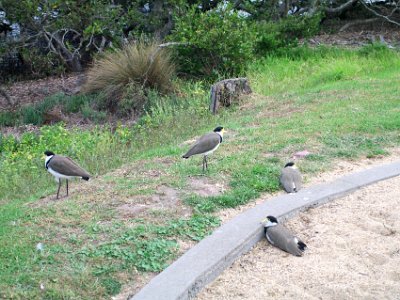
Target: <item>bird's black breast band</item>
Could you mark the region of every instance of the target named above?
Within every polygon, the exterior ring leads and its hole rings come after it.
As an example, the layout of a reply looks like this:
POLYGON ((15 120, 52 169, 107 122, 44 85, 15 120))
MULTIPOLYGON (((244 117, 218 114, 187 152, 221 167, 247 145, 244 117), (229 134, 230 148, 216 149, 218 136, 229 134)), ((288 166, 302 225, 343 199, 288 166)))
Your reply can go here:
POLYGON ((45 167, 47 168, 45 169, 48 169, 48 165, 50 162, 54 157, 54 154, 46 163, 45 167))

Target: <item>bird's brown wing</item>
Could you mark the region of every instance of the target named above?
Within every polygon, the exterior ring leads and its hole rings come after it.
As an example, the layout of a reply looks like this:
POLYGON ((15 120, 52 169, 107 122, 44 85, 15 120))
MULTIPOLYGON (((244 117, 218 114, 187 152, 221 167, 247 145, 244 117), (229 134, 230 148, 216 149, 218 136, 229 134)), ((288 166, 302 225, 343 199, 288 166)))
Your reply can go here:
POLYGON ((60 156, 54 156, 51 160, 49 166, 50 167, 55 171, 61 174, 68 176, 90 177, 92 176, 89 173, 68 157, 60 156))
POLYGON ((220 138, 219 134, 212 132, 214 133, 210 133, 206 134, 199 138, 199 140, 194 144, 193 145, 184 156, 185 157, 189 157, 197 154, 201 154, 209 151, 215 148, 220 142, 220 138))

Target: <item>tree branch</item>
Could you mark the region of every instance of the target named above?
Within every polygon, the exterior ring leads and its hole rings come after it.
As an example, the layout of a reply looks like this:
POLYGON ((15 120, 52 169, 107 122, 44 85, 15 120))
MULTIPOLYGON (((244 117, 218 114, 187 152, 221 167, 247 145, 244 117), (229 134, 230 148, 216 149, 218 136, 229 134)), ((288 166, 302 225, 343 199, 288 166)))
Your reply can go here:
MULTIPOLYGON (((364 0, 359 0, 365 8, 376 16, 385 20, 390 23, 394 24, 398 26, 400 26, 400 23, 397 22, 391 19, 387 16, 381 14, 374 10, 365 3, 364 0)), ((397 11, 397 4, 396 7, 392 13, 393 14, 396 9, 397 11)))
POLYGON ((380 19, 378 18, 369 18, 371 19, 356 20, 348 23, 343 26, 339 29, 339 32, 341 32, 352 26, 354 26, 364 24, 372 23, 380 19))
POLYGON ((345 11, 351 8, 353 4, 360 0, 349 0, 349 1, 343 4, 338 7, 334 8, 325 8, 325 12, 328 16, 329 17, 333 17, 338 16, 344 12, 345 11))

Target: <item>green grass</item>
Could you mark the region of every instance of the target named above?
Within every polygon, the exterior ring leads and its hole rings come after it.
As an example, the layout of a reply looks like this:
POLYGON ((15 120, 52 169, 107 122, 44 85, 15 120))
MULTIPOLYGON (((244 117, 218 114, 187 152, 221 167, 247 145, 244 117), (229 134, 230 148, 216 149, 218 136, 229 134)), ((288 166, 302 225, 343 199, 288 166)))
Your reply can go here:
POLYGON ((314 153, 298 164, 307 177, 323 171, 338 159, 352 159, 387 155, 391 148, 400 146, 400 103, 398 99, 400 78, 400 57, 398 53, 372 46, 358 51, 331 49, 313 49, 299 48, 281 55, 270 56, 254 64, 248 76, 255 94, 242 109, 234 107, 214 116, 208 112, 208 87, 198 83, 179 83, 182 88, 180 95, 170 98, 151 95, 146 115, 132 128, 119 126, 115 129, 100 127, 87 131, 66 129, 61 125, 42 128, 40 136, 28 132, 18 140, 0 137, 0 298, 87 299, 107 299, 121 290, 125 284, 134 282, 137 278, 136 272, 158 272, 177 257, 180 243, 200 240, 220 223, 215 214, 218 210, 246 203, 266 192, 279 190, 278 178, 279 170, 295 151, 306 149, 314 153), (69 198, 57 202, 39 198, 55 194, 57 186, 53 179, 44 169, 42 154, 47 149, 71 156, 96 176, 92 184, 79 183, 80 190, 73 190, 69 198), (194 157, 183 161, 180 157, 189 146, 183 142, 211 130, 218 125, 223 125, 227 130, 224 143, 209 160, 209 172, 204 176, 201 171, 201 157, 194 157), (225 193, 207 197, 194 194, 188 182, 193 178, 205 179, 209 182, 224 184, 225 193), (134 217, 122 217, 117 208, 128 203, 153 203, 153 207, 148 213, 134 217), (176 207, 168 202, 160 187, 168 187, 180 192, 181 203, 176 207), (39 241, 45 245, 41 252, 34 248, 39 241), (177 211, 178 207, 192 212, 191 216, 177 211), (39 289, 41 282, 46 286, 44 292, 39 289), (152 200, 155 195, 161 198, 159 202, 152 200))

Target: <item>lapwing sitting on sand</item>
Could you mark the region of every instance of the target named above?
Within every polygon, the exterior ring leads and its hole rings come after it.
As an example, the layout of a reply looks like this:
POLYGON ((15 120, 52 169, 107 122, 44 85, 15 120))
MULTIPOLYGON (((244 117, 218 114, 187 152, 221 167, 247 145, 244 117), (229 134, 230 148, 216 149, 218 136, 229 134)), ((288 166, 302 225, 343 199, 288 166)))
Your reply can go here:
POLYGON ((268 217, 261 222, 263 222, 265 235, 270 244, 283 250, 293 255, 298 256, 302 256, 304 251, 307 247, 305 243, 292 234, 290 231, 280 224, 279 224, 277 219, 273 216, 266 216, 268 217))
POLYGON ((46 156, 45 162, 45 166, 49 173, 51 173, 55 178, 59 185, 57 193, 57 199, 59 198, 59 194, 61 185, 61 179, 66 179, 66 183, 67 195, 68 197, 68 180, 75 177, 79 177, 87 181, 88 181, 91 176, 89 173, 68 157, 57 155, 50 151, 45 151, 44 153, 46 156))
POLYGON ((302 184, 302 176, 300 172, 295 165, 293 161, 288 163, 284 166, 284 167, 281 172, 280 178, 280 182, 286 192, 290 193, 294 193, 298 192, 301 188, 302 184))
POLYGON ((204 135, 199 138, 191 147, 186 154, 181 157, 186 159, 194 155, 200 154, 203 155, 203 173, 208 167, 207 160, 207 156, 216 150, 222 142, 223 138, 224 128, 220 126, 215 128, 213 132, 204 135))

